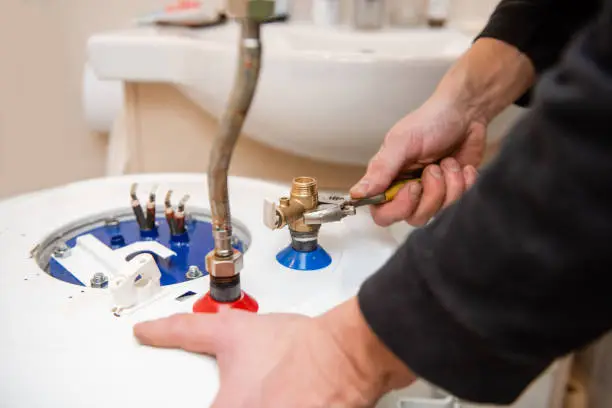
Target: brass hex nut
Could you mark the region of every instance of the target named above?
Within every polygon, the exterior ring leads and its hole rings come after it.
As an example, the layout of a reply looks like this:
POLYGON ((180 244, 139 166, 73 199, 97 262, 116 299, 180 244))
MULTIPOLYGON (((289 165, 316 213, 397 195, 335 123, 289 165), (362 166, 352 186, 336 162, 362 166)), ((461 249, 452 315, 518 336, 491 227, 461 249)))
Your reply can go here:
POLYGON ((216 255, 214 250, 208 253, 206 257, 206 268, 209 274, 216 277, 231 277, 240 273, 243 268, 243 257, 241 252, 235 249, 231 258, 221 258, 216 255))
POLYGON ((230 17, 235 18, 249 18, 262 21, 268 19, 274 15, 275 4, 274 0, 227 0, 227 12, 230 17))

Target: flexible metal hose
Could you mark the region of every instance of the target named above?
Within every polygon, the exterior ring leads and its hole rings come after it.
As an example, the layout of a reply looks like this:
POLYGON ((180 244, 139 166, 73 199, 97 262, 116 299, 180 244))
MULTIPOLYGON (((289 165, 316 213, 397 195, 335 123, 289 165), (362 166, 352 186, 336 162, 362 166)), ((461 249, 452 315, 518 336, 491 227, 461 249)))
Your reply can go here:
POLYGON ((241 27, 241 35, 237 71, 233 88, 227 108, 220 123, 218 134, 211 150, 208 174, 209 198, 212 213, 213 231, 215 243, 215 251, 218 256, 225 257, 232 255, 231 237, 232 233, 228 188, 228 172, 232 154, 237 140, 241 131, 255 92, 260 72, 261 54, 260 29, 261 23, 249 18, 245 18, 240 21, 241 27))

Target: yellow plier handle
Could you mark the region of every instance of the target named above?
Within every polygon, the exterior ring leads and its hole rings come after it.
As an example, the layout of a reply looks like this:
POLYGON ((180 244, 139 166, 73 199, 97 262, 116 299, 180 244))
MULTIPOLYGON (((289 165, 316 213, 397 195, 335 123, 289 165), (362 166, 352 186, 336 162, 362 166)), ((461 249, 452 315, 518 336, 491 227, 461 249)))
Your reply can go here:
POLYGON ((359 206, 381 204, 390 201, 394 198, 404 185, 412 181, 420 181, 424 170, 424 168, 416 169, 401 173, 397 179, 385 190, 385 192, 371 197, 351 200, 349 204, 355 207, 361 207, 359 206))
POLYGON ((411 181, 420 180, 420 178, 416 178, 418 179, 408 179, 396 181, 391 184, 391 185, 384 193, 385 202, 390 201, 394 198, 404 185, 411 181))

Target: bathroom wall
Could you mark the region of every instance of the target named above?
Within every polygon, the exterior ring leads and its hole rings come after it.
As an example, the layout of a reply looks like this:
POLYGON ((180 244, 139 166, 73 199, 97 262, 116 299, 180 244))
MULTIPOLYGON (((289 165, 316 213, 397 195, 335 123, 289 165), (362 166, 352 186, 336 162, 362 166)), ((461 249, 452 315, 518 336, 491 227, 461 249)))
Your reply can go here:
MULTIPOLYGON (((500 0, 450 0, 450 7, 449 20, 454 25, 463 29, 476 32, 482 27, 482 22, 486 20, 500 0)), ((310 17, 310 10, 313 0, 293 0, 292 5, 292 11, 294 18, 301 20, 308 20, 310 17)), ((352 0, 341 0, 343 21, 347 21, 350 15, 352 0)), ((421 0, 425 5, 427 0, 421 0)), ((398 0, 386 0, 389 2, 398 0)))
POLYGON ((0 198, 19 193, 55 185, 73 180, 103 175, 106 137, 88 134, 82 118, 80 85, 87 38, 91 33, 127 24, 131 16, 162 4, 160 0, 0 0, 0 198))
MULTIPOLYGON (((171 1, 157 0, 1 0, 0 20, 0 198, 19 193, 56 185, 70 181, 103 175, 106 137, 102 135, 93 135, 88 132, 83 121, 80 86, 85 53, 85 43, 88 36, 94 32, 127 26, 131 17, 158 7, 171 1)), ((464 22, 485 19, 497 0, 453 0, 452 15, 464 22)), ((308 18, 311 0, 293 0, 296 17, 308 18)), ((350 7, 350 0, 342 0, 345 13, 350 7)))

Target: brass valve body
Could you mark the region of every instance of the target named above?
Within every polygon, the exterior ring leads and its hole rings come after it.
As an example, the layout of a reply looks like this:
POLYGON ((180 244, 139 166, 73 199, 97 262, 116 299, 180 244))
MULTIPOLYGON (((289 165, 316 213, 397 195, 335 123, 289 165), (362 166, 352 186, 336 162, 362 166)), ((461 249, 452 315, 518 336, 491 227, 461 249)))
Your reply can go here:
POLYGON ((317 232, 321 225, 308 225, 304 223, 303 216, 304 212, 314 210, 318 205, 318 191, 316 178, 308 177, 297 177, 293 179, 290 196, 281 198, 277 209, 277 213, 280 219, 277 228, 281 228, 287 225, 291 231, 302 232, 317 232))

